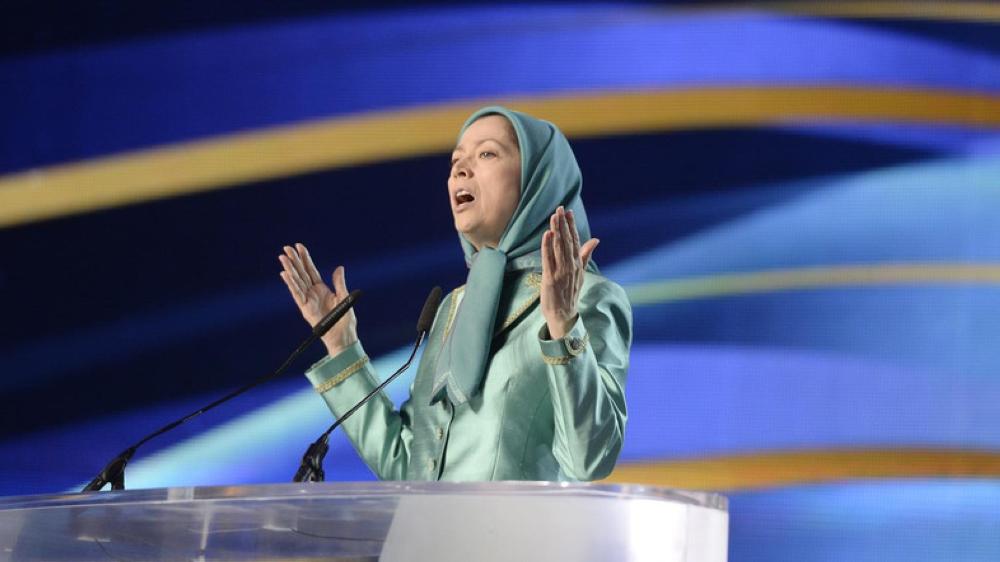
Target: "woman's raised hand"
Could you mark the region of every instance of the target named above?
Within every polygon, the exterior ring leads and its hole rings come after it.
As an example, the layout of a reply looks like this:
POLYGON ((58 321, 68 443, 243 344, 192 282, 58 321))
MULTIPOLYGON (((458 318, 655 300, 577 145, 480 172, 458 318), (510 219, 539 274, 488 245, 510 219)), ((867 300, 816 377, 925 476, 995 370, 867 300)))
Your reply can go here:
MULTIPOLYGON (((344 266, 338 266, 332 274, 332 282, 333 290, 323 282, 306 247, 300 243, 294 247, 284 246, 284 254, 278 256, 284 270, 280 274, 288 288, 301 313, 310 326, 314 326, 338 304, 349 295, 345 281, 344 266)), ((353 310, 349 310, 322 338, 331 357, 335 356, 357 341, 356 318, 353 310)))
POLYGON ((548 327, 550 336, 555 339, 565 337, 577 319, 577 306, 584 279, 584 272, 594 250, 600 241, 594 237, 581 246, 572 211, 566 212, 561 205, 550 218, 550 229, 542 236, 542 259, 543 269, 540 300, 540 306, 548 327))

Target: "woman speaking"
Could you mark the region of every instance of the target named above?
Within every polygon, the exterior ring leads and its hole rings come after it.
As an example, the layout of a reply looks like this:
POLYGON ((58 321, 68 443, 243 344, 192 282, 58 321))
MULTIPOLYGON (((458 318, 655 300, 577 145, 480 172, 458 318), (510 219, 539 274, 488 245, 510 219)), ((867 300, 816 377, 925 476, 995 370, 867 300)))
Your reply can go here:
MULTIPOLYGON (((553 124, 496 105, 478 110, 465 122, 452 156, 447 194, 469 271, 466 284, 449 293, 438 310, 408 398, 398 411, 385 393, 376 396, 342 425, 358 452, 380 479, 473 481, 486 480, 595 480, 609 475, 621 449, 627 415, 624 390, 631 339, 631 310, 623 288, 600 275, 591 257, 599 241, 591 237, 581 197, 582 176, 567 140, 553 124)), ((357 336, 355 315, 351 311, 322 338, 329 354, 305 373, 337 417, 378 386, 378 380, 357 336)), ((312 326, 349 294, 342 265, 332 273, 332 288, 323 282, 305 245, 284 248, 282 277, 306 321, 312 326)))

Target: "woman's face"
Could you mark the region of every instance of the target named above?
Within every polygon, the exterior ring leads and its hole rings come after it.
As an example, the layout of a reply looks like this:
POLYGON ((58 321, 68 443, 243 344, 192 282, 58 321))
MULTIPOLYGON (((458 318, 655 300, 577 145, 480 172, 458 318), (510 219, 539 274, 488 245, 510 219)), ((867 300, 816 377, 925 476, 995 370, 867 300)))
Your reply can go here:
POLYGON ((485 246, 496 248, 505 229, 518 205, 520 193, 521 159, 515 133, 508 120, 501 115, 488 115, 475 121, 466 129, 452 154, 448 187, 455 226, 478 251, 485 246))

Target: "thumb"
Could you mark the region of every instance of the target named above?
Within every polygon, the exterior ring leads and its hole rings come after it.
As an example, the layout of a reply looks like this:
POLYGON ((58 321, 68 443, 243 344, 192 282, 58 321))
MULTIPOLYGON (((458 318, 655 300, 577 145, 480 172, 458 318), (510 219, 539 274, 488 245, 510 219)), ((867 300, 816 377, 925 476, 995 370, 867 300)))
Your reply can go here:
POLYGON ((332 280, 335 293, 338 298, 345 298, 348 294, 345 277, 345 268, 341 265, 335 269, 332 276, 332 280))
POLYGON ((580 256, 583 267, 585 268, 588 264, 594 251, 600 242, 600 239, 592 238, 586 242, 583 246, 580 251, 580 256))

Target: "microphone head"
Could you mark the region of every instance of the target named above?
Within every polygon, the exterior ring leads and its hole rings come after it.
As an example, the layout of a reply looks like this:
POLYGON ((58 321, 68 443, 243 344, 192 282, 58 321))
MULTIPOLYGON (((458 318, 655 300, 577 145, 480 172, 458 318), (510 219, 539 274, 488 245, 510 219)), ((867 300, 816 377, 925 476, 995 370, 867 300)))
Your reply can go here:
POLYGON ((424 304, 418 321, 417 328, 418 334, 423 334, 429 332, 431 328, 442 299, 442 288, 436 285, 431 291, 424 304))

